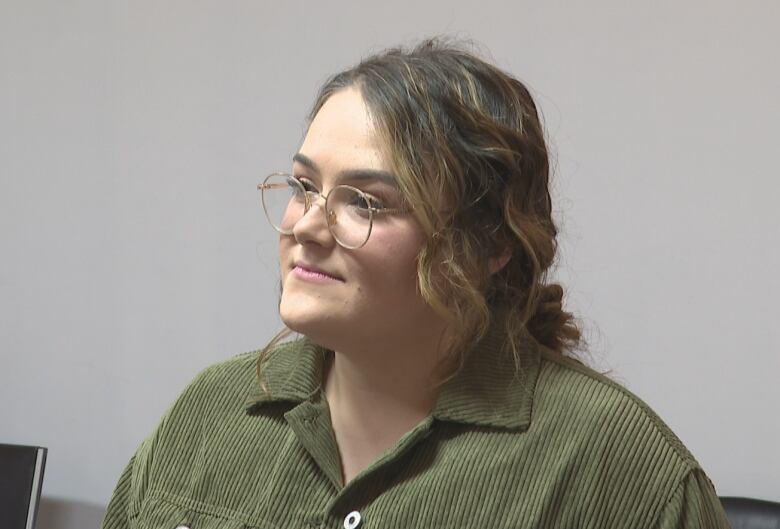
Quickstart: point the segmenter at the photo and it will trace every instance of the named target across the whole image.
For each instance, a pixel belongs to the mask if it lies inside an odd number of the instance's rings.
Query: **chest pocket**
[[[278,529],[273,526],[264,524],[260,525],[249,523],[242,519],[206,513],[180,506],[172,502],[164,500],[154,500],[146,503],[139,514],[131,523],[132,529]]]

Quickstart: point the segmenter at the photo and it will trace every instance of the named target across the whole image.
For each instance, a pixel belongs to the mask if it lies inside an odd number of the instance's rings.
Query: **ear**
[[[489,270],[491,275],[492,275],[499,271],[507,264],[511,257],[511,252],[509,248],[505,248],[503,253],[499,256],[490,258],[489,261]]]

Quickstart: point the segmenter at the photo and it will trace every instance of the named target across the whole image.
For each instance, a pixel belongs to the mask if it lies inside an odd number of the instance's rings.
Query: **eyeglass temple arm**
[[[284,188],[288,186],[288,184],[283,183],[273,184],[261,183],[257,186],[259,190],[270,189],[275,189]]]

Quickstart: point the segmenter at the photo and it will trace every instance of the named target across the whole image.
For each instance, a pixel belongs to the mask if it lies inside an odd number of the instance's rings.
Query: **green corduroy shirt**
[[[346,485],[342,482],[340,460],[321,383],[327,351],[304,338],[276,346],[260,372],[270,392],[262,392],[257,372],[259,351],[249,352],[203,370],[169,409],[156,429],[141,445],[120,477],[104,521],[103,528],[175,529],[181,525],[192,529],[519,528],[637,529],[698,528],[718,529],[730,527],[710,479],[675,435],[644,402],[617,383],[572,360],[558,358],[532,340],[523,349],[519,376],[510,357],[501,354],[501,336],[493,331],[466,356],[464,368],[443,387],[432,413]]]

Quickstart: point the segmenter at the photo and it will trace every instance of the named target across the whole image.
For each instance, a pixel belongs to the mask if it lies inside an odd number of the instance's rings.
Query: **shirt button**
[[[357,511],[352,511],[345,517],[343,525],[344,529],[355,529],[359,526],[361,519],[361,514]]]
[[[190,529],[190,527],[186,525],[182,524],[179,525],[175,528],[178,529]]]

